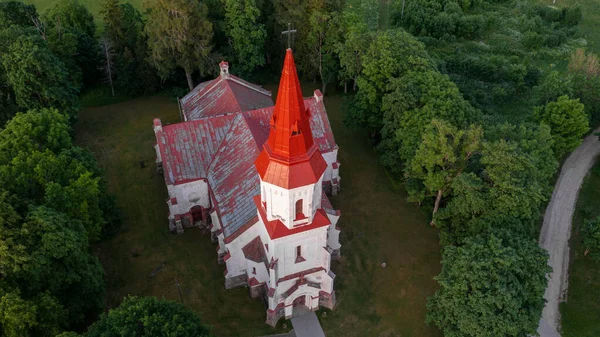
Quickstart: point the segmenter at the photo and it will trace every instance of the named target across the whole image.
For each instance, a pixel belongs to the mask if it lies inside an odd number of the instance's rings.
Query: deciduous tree
[[[441,119],[453,126],[460,128],[465,128],[469,125],[477,122],[480,117],[480,112],[471,106],[462,96],[458,88],[448,77],[434,70],[417,70],[409,70],[403,77],[388,79],[387,92],[383,98],[383,127],[381,131],[382,140],[378,147],[382,154],[382,161],[392,172],[400,172],[402,163],[409,165],[421,141],[426,128],[433,119]]]
[[[483,131],[481,127],[471,126],[465,130],[456,128],[442,120],[433,119],[422,137],[422,141],[405,172],[407,177],[421,181],[424,188],[420,190],[409,190],[409,200],[421,202],[425,197],[435,197],[431,225],[435,224],[435,215],[439,208],[442,197],[448,194],[455,179],[462,173],[469,163],[471,157],[480,150]]]
[[[562,95],[557,100],[548,103],[544,106],[536,107],[534,111],[534,115],[537,120],[550,126],[553,140],[553,149],[556,156],[560,158],[565,154],[573,150],[582,143],[582,138],[589,130],[589,125],[587,116],[584,110],[584,105],[579,102],[579,99],[570,99],[567,95]]]
[[[376,37],[370,45],[365,55],[362,59],[362,71],[357,80],[358,86],[357,99],[359,107],[353,115],[349,116],[348,121],[351,125],[365,127],[372,132],[379,132],[384,123],[382,104],[382,99],[385,94],[393,90],[389,88],[392,79],[402,77],[410,71],[417,72],[432,69],[432,63],[423,44],[414,39],[411,35],[400,29],[378,32]]]
[[[235,54],[237,64],[243,73],[251,73],[256,67],[264,65],[265,61],[265,55],[264,50],[267,34],[263,23],[259,22],[261,14],[260,12],[261,2],[257,0],[223,0],[225,5],[225,31],[230,40],[231,45]]]
[[[213,64],[210,58],[212,47],[211,41],[213,34],[212,24],[207,17],[207,7],[201,2],[190,0],[146,0],[146,4],[149,9],[148,20],[145,29],[148,36],[148,45],[152,53],[152,59],[160,75],[164,79],[169,77],[177,66],[184,69],[190,91],[194,88],[192,76],[195,71],[199,71],[202,76],[209,73]]]
[[[6,246],[8,252],[19,251],[19,256],[12,252],[13,258],[4,258],[0,260],[0,269],[3,275],[3,280],[6,284],[19,288],[23,299],[34,298],[45,291],[55,296],[60,304],[68,310],[68,322],[78,323],[88,314],[95,314],[102,305],[104,293],[103,270],[97,258],[89,254],[87,236],[85,229],[80,221],[70,219],[66,215],[45,207],[31,207],[25,219],[21,222],[4,229],[0,233],[0,246]]]
[[[494,230],[490,233],[481,234],[467,240],[463,246],[449,246],[444,249],[442,260],[442,273],[435,278],[442,287],[428,301],[427,322],[440,328],[447,337],[484,336],[526,336],[535,334],[544,305],[543,295],[547,285],[546,274],[552,270],[547,266],[548,253],[540,248],[534,239],[515,235],[505,230]]]
[[[68,75],[61,61],[53,55],[42,38],[34,35],[27,35],[18,37],[10,46],[6,54],[1,57],[6,73],[7,80],[14,91],[17,104],[24,109],[37,109],[53,107],[65,112],[74,119],[78,106],[75,89],[68,80]]]
[[[582,245],[585,250],[585,255],[589,255],[595,260],[600,261],[600,217],[593,219],[585,220],[582,228],[582,232],[583,240]]]
[[[90,327],[84,337],[98,337],[115,335],[149,337],[160,336],[183,337],[207,337],[212,336],[209,329],[196,314],[181,304],[171,301],[157,299],[153,297],[127,297],[118,307],[101,316],[100,320]]]

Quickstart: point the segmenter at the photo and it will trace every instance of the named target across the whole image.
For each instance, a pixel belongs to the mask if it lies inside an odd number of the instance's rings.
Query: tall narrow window
[[[304,200],[300,199],[296,201],[295,205],[296,215],[296,219],[300,219],[303,218],[303,201]]]
[[[297,263],[305,261],[305,258],[302,257],[302,251],[301,246],[297,246],[296,249],[296,258],[295,263]]]

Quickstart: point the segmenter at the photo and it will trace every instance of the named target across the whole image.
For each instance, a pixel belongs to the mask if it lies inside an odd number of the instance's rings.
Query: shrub
[[[600,216],[591,220],[585,220],[582,230],[583,237],[583,241],[582,245],[585,250],[584,255],[588,255],[596,261],[600,261]]]

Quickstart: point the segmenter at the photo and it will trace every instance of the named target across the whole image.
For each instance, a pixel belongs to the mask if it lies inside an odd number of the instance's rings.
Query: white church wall
[[[247,266],[246,268],[247,272],[249,278],[253,277],[257,279],[259,283],[268,282],[269,280],[269,274],[267,270],[267,268],[263,262],[259,263],[246,259],[245,259]]]
[[[261,201],[266,203],[266,212],[268,220],[281,220],[288,228],[292,228],[296,225],[312,222],[316,210],[321,207],[321,201],[322,181],[323,177],[321,177],[316,184],[312,184],[288,190],[261,180]],[[296,203],[299,199],[303,199],[302,206],[303,213],[307,218],[302,220],[296,221]]]
[[[337,223],[340,217],[340,216],[332,214],[327,213],[327,215],[331,223],[332,224],[328,227],[328,231],[327,246],[333,250],[336,250],[341,248],[341,244],[339,242],[339,238],[340,232],[341,231],[336,229]]]
[[[230,253],[230,258],[226,261],[228,274],[232,276],[236,276],[245,273],[247,270],[247,261],[242,250],[248,243],[258,236],[260,236],[264,245],[265,242],[264,238],[266,234],[264,226],[256,226],[261,222],[257,222],[232,241],[228,243],[224,243],[224,248]],[[250,269],[249,274],[250,276],[251,271]]]
[[[326,152],[322,152],[322,155],[325,160],[327,164],[327,167],[324,173],[322,180],[325,181],[330,181],[334,178],[339,178],[339,175],[338,170],[333,168],[333,164],[338,162],[337,161],[338,149],[337,147],[332,150],[333,151]]]
[[[326,245],[326,227],[319,228],[303,232],[273,240],[274,255],[279,259],[277,266],[277,271],[279,278],[292,274],[304,271],[313,268],[321,267],[326,268],[327,266],[323,264],[322,258],[323,254],[322,248]],[[297,262],[297,247],[300,245],[301,255],[304,260]]]
[[[206,208],[210,208],[210,203],[208,185],[205,180],[197,180],[189,183],[174,185],[167,185],[169,195],[171,199],[176,198],[177,203],[171,205],[171,214],[184,214],[190,211],[191,208],[195,206],[201,206]]]

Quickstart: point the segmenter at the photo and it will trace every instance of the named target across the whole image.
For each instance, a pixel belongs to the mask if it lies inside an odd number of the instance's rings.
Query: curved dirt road
[[[597,136],[592,135],[585,138],[584,142],[568,157],[563,166],[545,215],[539,241],[539,245],[550,253],[548,264],[553,268],[553,272],[548,275],[548,286],[544,295],[547,302],[543,311],[538,330],[541,337],[560,337],[559,328],[560,320],[559,303],[564,299],[568,285],[569,245],[573,213],[579,190],[581,186],[583,179],[593,164],[595,159],[600,153],[600,143]]]

